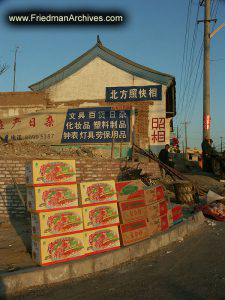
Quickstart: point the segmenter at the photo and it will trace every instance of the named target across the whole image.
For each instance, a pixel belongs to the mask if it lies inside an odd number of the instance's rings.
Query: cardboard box
[[[86,182],[82,182],[80,185],[81,197],[82,205],[85,206],[93,205],[101,203],[113,202],[117,202],[117,198],[115,186],[115,182],[112,180],[108,181],[102,181]]]
[[[178,204],[172,206],[172,210],[173,222],[175,222],[183,218],[182,207],[181,205],[176,205]]]
[[[76,208],[74,209],[45,212],[37,213],[32,213],[31,216],[32,234],[40,238],[43,238],[52,236],[63,235],[83,231],[84,227],[83,228],[83,223],[82,208]]]
[[[83,207],[84,228],[87,229],[99,227],[104,227],[112,225],[119,225],[120,221],[119,220],[119,215],[118,210],[117,203],[110,203],[106,204],[93,206]]]
[[[144,197],[144,192],[143,187],[144,185],[141,180],[132,180],[128,181],[116,182],[116,189],[118,201],[125,201],[130,200],[136,198]]]
[[[144,220],[140,220],[125,224],[120,225],[120,229],[121,241],[124,246],[128,245],[133,244],[142,240],[149,238],[149,230],[148,226],[147,221],[145,218]]]
[[[83,233],[78,233],[74,234],[67,235],[60,237],[55,237],[42,239],[34,238],[32,240],[32,257],[35,262],[40,265],[49,265],[76,259],[84,257],[85,253],[85,249]]]
[[[159,202],[155,202],[150,204],[146,206],[147,214],[148,219],[154,219],[160,216],[167,214],[168,209],[168,205],[166,200]]]
[[[140,199],[135,199],[118,203],[119,208],[120,218],[121,223],[128,223],[136,220],[145,219],[147,216],[147,212],[145,204],[145,200],[142,198]]]
[[[160,232],[161,230],[161,226],[160,217],[154,217],[156,218],[152,219],[147,223],[148,225],[149,236],[151,236]]]
[[[160,216],[161,230],[162,231],[164,231],[168,229],[169,227],[168,218],[167,213],[166,215]]]
[[[148,205],[150,204],[158,201],[159,202],[163,200],[164,198],[164,187],[161,185],[154,185],[156,186],[146,188],[144,191],[144,198],[145,196],[146,205]]]
[[[172,209],[168,209],[167,215],[168,221],[168,225],[169,227],[173,226],[173,220]]]
[[[86,255],[90,255],[107,251],[112,250],[118,249],[120,246],[120,239],[118,230],[118,226],[110,226],[110,227],[99,229],[89,230],[84,232],[84,239],[85,243]]]
[[[76,183],[76,173],[75,160],[34,160],[26,163],[26,184],[31,185],[40,185],[38,186],[45,185],[57,184],[70,183]]]
[[[78,193],[76,184],[69,185],[52,186],[32,187],[27,186],[27,209],[30,211],[35,211],[37,212],[54,210],[68,208],[73,208],[78,207]]]
[[[162,231],[164,231],[168,229],[169,227],[167,214],[162,216],[156,217],[148,221],[148,225],[149,235],[151,236]]]

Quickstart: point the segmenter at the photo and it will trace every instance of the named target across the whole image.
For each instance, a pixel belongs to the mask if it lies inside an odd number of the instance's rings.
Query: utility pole
[[[221,141],[221,155],[222,153],[222,148],[223,150],[222,143],[223,137],[220,137]]]
[[[19,48],[18,45],[15,50],[14,59],[14,71],[13,86],[13,92],[15,92],[15,88],[16,78],[16,60],[17,52]]]
[[[177,124],[177,139],[179,139],[179,128]]]
[[[221,25],[215,30],[211,33],[210,32],[210,22],[212,21],[216,22],[218,20],[216,19],[210,19],[210,0],[202,0],[200,1],[200,5],[201,7],[204,3],[205,9],[204,16],[204,20],[200,20],[196,23],[204,22],[204,56],[203,89],[203,141],[206,137],[206,139],[210,139],[210,125],[211,121],[210,110],[210,39],[220,30],[225,26],[225,22]]]
[[[187,125],[191,123],[186,121],[181,124],[184,124],[185,128],[185,158],[187,158],[187,149],[188,145],[187,130]]]

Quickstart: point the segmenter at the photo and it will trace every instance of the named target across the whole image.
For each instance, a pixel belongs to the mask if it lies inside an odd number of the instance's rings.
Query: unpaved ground
[[[3,272],[10,272],[24,268],[34,265],[31,259],[31,228],[30,224],[29,219],[24,218],[20,218],[6,219],[0,219],[1,222],[0,227],[0,274]]]

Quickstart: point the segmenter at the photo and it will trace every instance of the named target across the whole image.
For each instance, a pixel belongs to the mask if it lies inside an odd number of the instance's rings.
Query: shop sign
[[[151,125],[150,123],[151,129],[151,144],[160,143],[164,143],[165,141],[165,131],[166,129],[165,118],[161,117],[154,117],[152,118],[151,119]]]
[[[130,110],[114,110],[109,107],[96,107],[94,108],[89,108],[69,109],[66,118],[62,138],[62,143],[106,143],[114,141],[115,142],[129,142],[130,138]]]
[[[153,101],[157,100],[162,100],[162,85],[150,85],[146,86],[138,86],[118,87],[106,87],[106,102],[121,102],[138,101],[153,100]]]

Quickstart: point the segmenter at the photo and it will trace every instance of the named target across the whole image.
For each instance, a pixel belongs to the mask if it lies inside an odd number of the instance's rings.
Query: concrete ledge
[[[112,267],[128,261],[151,253],[171,243],[176,241],[197,229],[204,221],[204,217],[202,212],[198,212],[193,218],[182,223],[178,224],[167,231],[163,232],[143,241],[114,251],[108,252],[98,255],[88,257],[84,259],[61,264],[43,267],[35,267],[22,271],[16,271],[12,273],[5,273],[0,276],[0,297],[8,294],[12,294],[20,292],[25,289],[32,288],[46,284],[59,283],[67,280],[81,277],[85,275],[92,274]]]

